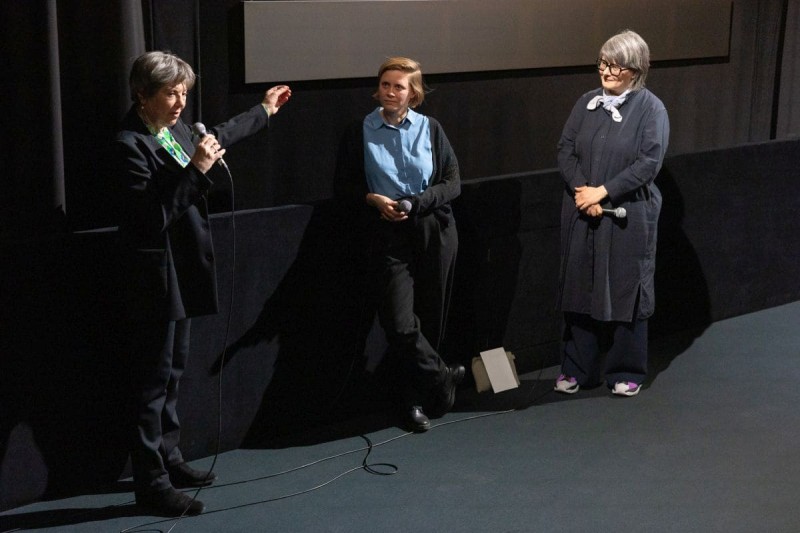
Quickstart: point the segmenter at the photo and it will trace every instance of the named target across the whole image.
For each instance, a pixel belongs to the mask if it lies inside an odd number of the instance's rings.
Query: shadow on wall
[[[659,373],[667,369],[673,360],[689,347],[712,322],[709,288],[697,254],[683,228],[685,213],[685,203],[679,186],[671,172],[668,159],[657,178],[656,183],[662,193],[663,201],[659,222],[655,279],[656,310],[649,322],[651,343],[647,383],[654,381]]]
[[[378,428],[392,425],[388,392],[393,366],[382,358],[386,345],[375,319],[376,299],[366,291],[353,220],[333,201],[316,205],[262,211],[238,216],[236,291],[233,324],[248,328],[226,350],[223,449],[288,445],[296,436],[324,426],[332,429],[327,438],[363,433],[365,422]],[[17,245],[2,278],[0,386],[0,508],[4,509],[55,495],[95,490],[116,481],[127,465],[126,420],[121,416],[130,395],[123,329],[118,322],[122,312],[114,265],[118,256],[115,230],[58,237],[47,241]],[[452,306],[447,360],[467,363],[474,351],[503,338],[509,308],[515,289],[520,247],[515,235],[519,224],[518,184],[500,184],[490,196],[477,190],[460,208],[462,250]],[[216,378],[208,375],[219,372],[219,341],[225,331],[231,272],[226,263],[231,255],[230,219],[220,216],[213,220],[220,284],[220,314],[193,319],[192,354],[181,392],[182,448],[188,460],[213,454],[216,431],[210,421],[215,415]],[[503,201],[505,214],[491,214],[483,207],[490,201]],[[262,390],[258,408],[250,402]],[[486,262],[489,249],[495,256]]]
[[[116,479],[127,461],[124,421],[119,415],[124,409],[126,382],[119,333],[113,318],[120,315],[117,301],[113,297],[113,275],[104,267],[114,255],[114,244],[108,235],[58,238],[14,245],[13,253],[4,253],[4,266],[9,269],[2,275],[2,306],[0,322],[1,353],[0,370],[0,510],[39,498],[84,491]],[[103,250],[105,260],[101,261],[91,250]],[[103,239],[105,246],[86,244],[97,239]]]
[[[373,322],[374,306],[365,289],[363,276],[359,276],[351,225],[346,214],[332,201],[315,206],[303,234],[296,257],[285,275],[263,305],[249,328],[227,347],[224,362],[226,370],[244,350],[252,350],[274,362],[274,369],[258,410],[241,445],[245,447],[265,447],[281,445],[275,440],[310,427],[349,417],[374,405],[382,396],[366,369],[370,354],[364,351]],[[221,355],[214,363],[212,373],[220,372]]]
[[[275,366],[241,447],[283,447],[313,433],[315,439],[362,434],[366,429],[347,424],[354,419],[381,427],[394,424],[391,406],[395,361],[384,358],[386,343],[376,317],[379,295],[370,292],[360,259],[364,252],[358,222],[335,201],[315,205],[291,266],[258,311],[246,331],[227,347],[224,361],[226,374],[245,363],[238,359],[255,357]],[[460,245],[446,338],[441,353],[446,362],[466,364],[481,350],[502,344],[517,282],[521,246],[517,236],[520,225],[520,184],[516,180],[493,184],[484,190],[466,187],[456,211]],[[212,366],[212,375],[220,371],[221,354]]]
[[[454,210],[459,232],[459,249],[445,345],[445,356],[449,363],[462,363],[471,373],[471,359],[482,351],[503,346],[506,339],[506,331],[520,275],[519,271],[522,249],[519,237],[521,218],[522,187],[518,178],[483,184],[464,184],[461,195],[454,203]]]

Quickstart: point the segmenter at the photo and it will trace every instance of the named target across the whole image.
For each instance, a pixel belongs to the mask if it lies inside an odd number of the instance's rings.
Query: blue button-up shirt
[[[371,192],[379,194],[395,199],[419,194],[426,189],[433,172],[433,160],[429,118],[410,109],[406,117],[397,127],[384,122],[379,107],[365,117],[363,124],[365,159],[365,169],[368,187]]]

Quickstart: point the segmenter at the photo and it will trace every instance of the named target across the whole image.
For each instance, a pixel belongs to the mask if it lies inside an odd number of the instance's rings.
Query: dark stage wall
[[[219,367],[222,351],[228,346],[222,381],[222,449],[279,446],[281,436],[331,420],[332,413],[370,411],[386,407],[381,385],[387,365],[378,365],[384,345],[378,326],[366,331],[360,324],[372,324],[353,257],[348,215],[328,202],[240,212],[235,216],[236,242],[234,273],[231,216],[213,217],[222,313],[193,320],[192,361],[182,383],[181,410],[185,431],[181,446],[189,460],[215,453]],[[107,229],[2,246],[0,334],[0,510],[45,496],[86,489],[115,480],[125,469],[126,453],[120,416],[127,383],[116,278],[116,231]],[[656,182],[663,191],[656,278],[657,309],[650,328],[655,337],[679,330],[700,331],[713,321],[800,299],[800,223],[796,216],[800,201],[794,194],[800,165],[800,140],[757,144],[668,158]],[[561,322],[554,306],[559,264],[559,210],[562,186],[557,172],[550,170],[469,182],[454,207],[461,240],[445,358],[466,363],[480,351],[502,345],[516,354],[520,372],[557,362]],[[229,338],[225,339],[232,280],[235,280]]]
[[[113,178],[109,174],[104,141],[112,138],[122,113],[130,103],[126,81],[132,59],[146,48],[171,49],[189,61],[201,75],[184,115],[186,120],[215,124],[258,103],[268,84],[244,84],[243,9],[240,0],[122,0],[115,2],[12,0],[0,3],[0,16],[10,31],[0,33],[2,49],[15,51],[4,58],[8,63],[1,109],[8,124],[25,124],[21,132],[7,128],[4,149],[0,154],[6,188],[0,198],[0,239],[13,239],[25,235],[51,235],[53,231],[94,229],[117,225]],[[661,51],[654,47],[648,86],[665,102],[671,118],[671,155],[800,136],[800,0],[734,0],[731,10],[729,55],[688,60],[664,60]],[[590,53],[583,66],[437,74],[426,77],[432,91],[420,110],[439,119],[455,148],[465,181],[555,168],[555,146],[571,106],[581,94],[599,85]],[[231,148],[225,157],[237,172],[237,209],[255,209],[330,199],[336,150],[341,132],[351,120],[362,117],[376,105],[370,97],[377,83],[375,78],[311,81],[275,80],[291,84],[295,97],[273,120],[271,129]],[[222,211],[229,206],[229,194],[221,187],[211,196],[213,210]],[[606,30],[609,34],[632,24],[622,9],[617,16],[619,26]],[[382,43],[375,43],[374,71],[386,55]],[[550,28],[553,40],[582,38]],[[685,31],[675,31],[674,40],[700,38]],[[296,50],[296,62],[305,61],[306,50]]]

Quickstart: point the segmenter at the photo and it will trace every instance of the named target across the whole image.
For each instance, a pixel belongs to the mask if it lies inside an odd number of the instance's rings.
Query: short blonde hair
[[[395,70],[409,74],[409,84],[413,94],[409,102],[409,107],[414,108],[421,104],[424,101],[426,90],[422,77],[421,67],[419,63],[412,59],[401,57],[390,57],[379,67],[378,76],[379,80],[386,71]],[[378,98],[378,93],[374,92],[373,98]]]
[[[632,30],[624,30],[605,41],[599,52],[599,58],[604,58],[609,62],[637,71],[631,85],[631,90],[637,90],[644,87],[650,64],[650,56],[649,47],[642,37]]]

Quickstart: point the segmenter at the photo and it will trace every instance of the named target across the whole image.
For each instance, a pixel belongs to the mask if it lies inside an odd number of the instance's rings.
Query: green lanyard
[[[155,135],[160,145],[165,148],[182,167],[186,167],[189,163],[190,159],[181,146],[173,137],[169,129],[165,127]]]
[[[147,126],[150,133],[154,135],[161,146],[183,167],[185,167],[189,164],[190,160],[181,145],[176,141],[167,127],[162,128],[161,130],[157,132],[148,124]]]

